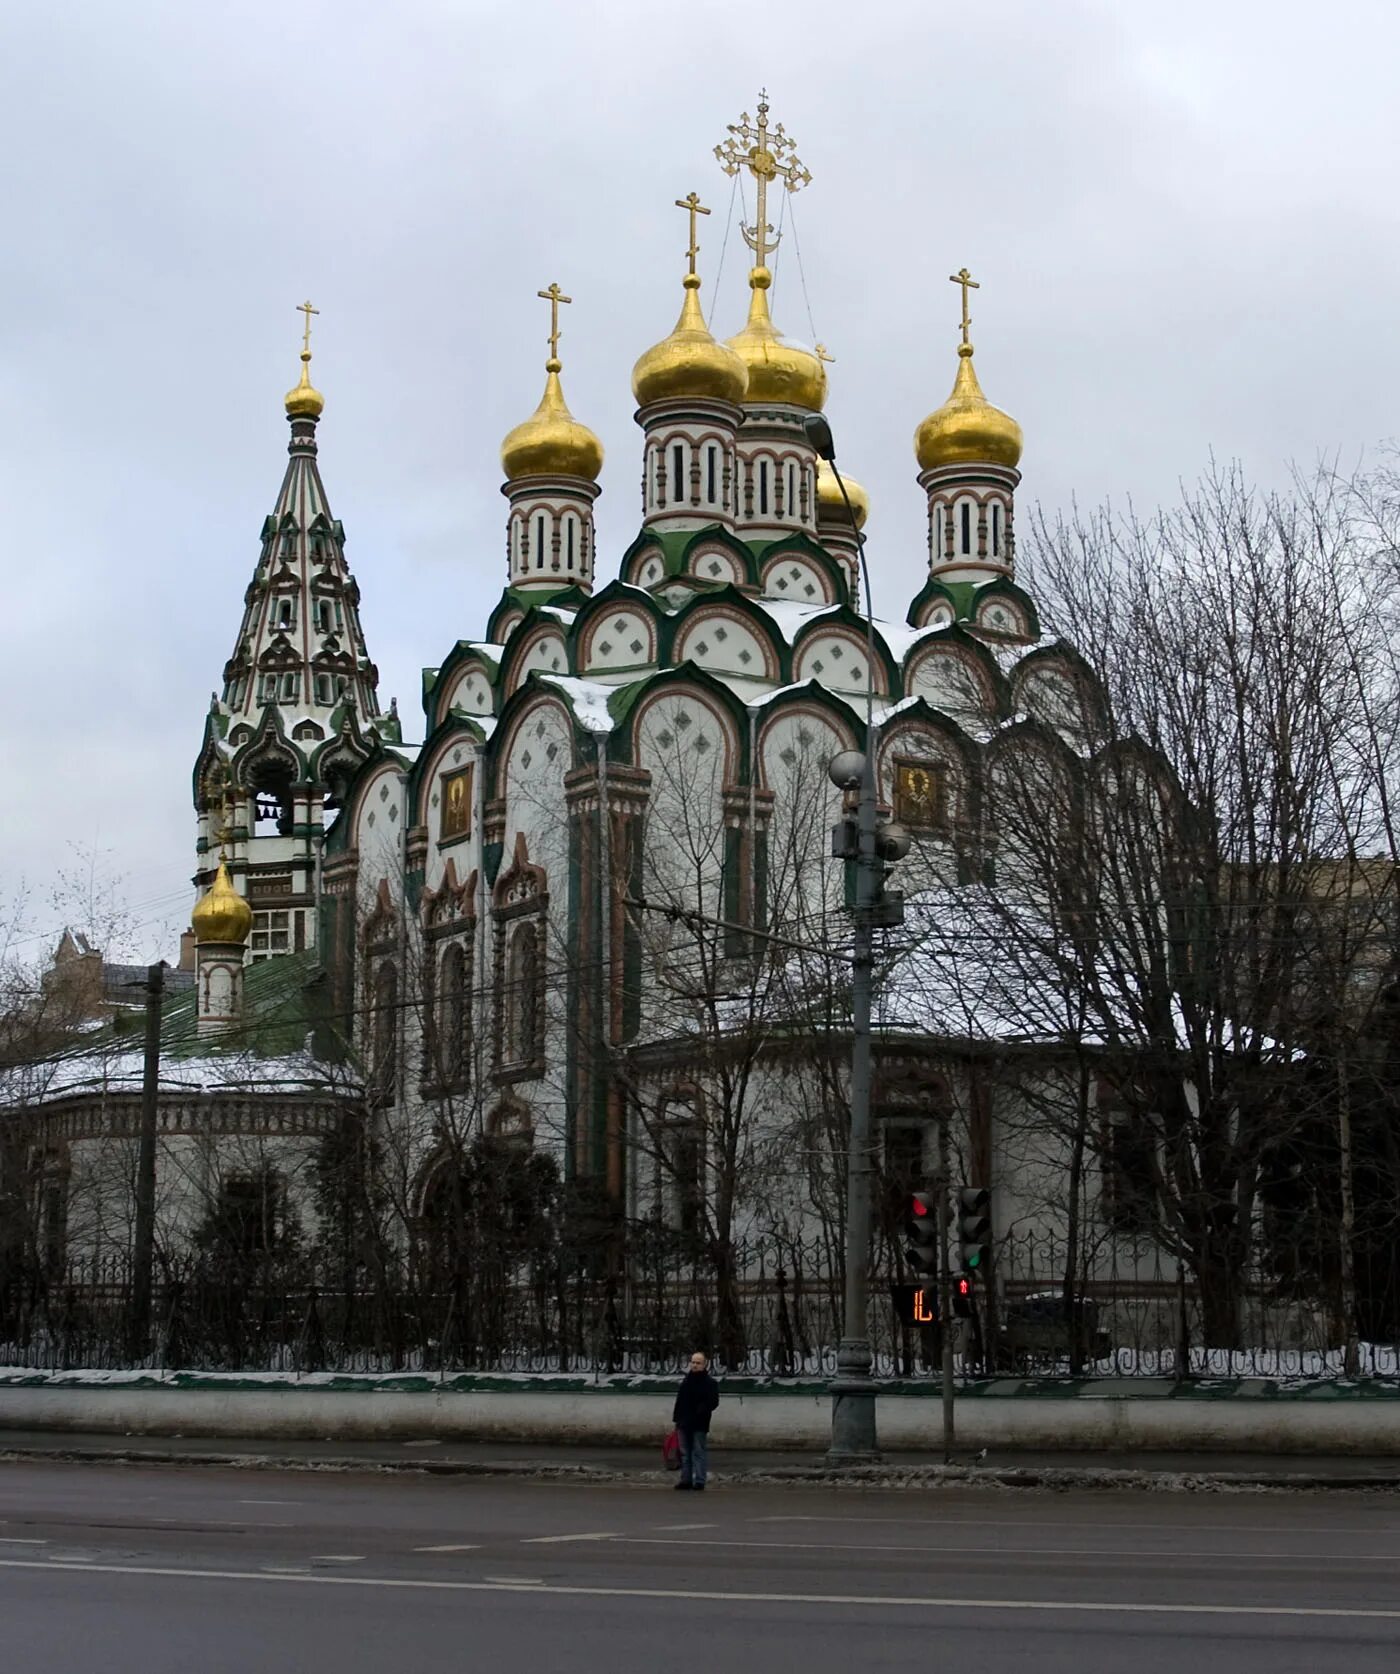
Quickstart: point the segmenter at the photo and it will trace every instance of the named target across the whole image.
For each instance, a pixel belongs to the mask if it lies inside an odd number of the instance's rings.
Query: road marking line
[[[524,1592],[557,1596],[762,1604],[848,1606],[879,1609],[1035,1612],[1065,1614],[1143,1615],[1400,1621],[1400,1608],[1048,1600],[819,1593],[726,1591],[698,1589],[547,1584],[536,1578],[498,1576],[474,1581],[320,1574],[271,1567],[257,1571],[228,1571],[73,1561],[66,1566],[75,1572],[208,1581],[225,1580],[276,1584],[458,1592]],[[0,1558],[0,1569],[50,1569],[53,1563]]]
[[[323,1555],[313,1555],[311,1561],[329,1563],[354,1563],[366,1561],[363,1555],[321,1554]]]
[[[522,1544],[558,1544],[580,1542],[593,1542],[614,1540],[620,1537],[610,1532],[593,1532],[589,1533],[565,1534],[542,1537],[527,1537],[522,1539]]]
[[[674,1532],[707,1529],[715,1527],[715,1523],[680,1523],[668,1525],[658,1525],[652,1526],[659,1531],[669,1531]]]
[[[418,1553],[453,1553],[480,1549],[479,1543],[462,1543],[458,1544],[447,1544],[416,1547],[412,1550]]]
[[[42,1546],[48,1544],[47,1539],[19,1537],[0,1537],[0,1544],[13,1544],[35,1546]]]
[[[1147,1530],[1159,1535],[1165,1530],[1196,1538],[1201,1532],[1283,1535],[1290,1537],[1314,1536],[1327,1540],[1342,1536],[1370,1539],[1400,1533],[1400,1524],[1379,1522],[1371,1528],[1263,1525],[1234,1525],[1212,1522],[1208,1525],[1174,1524],[1067,1519],[1053,1523],[1039,1523],[1029,1519],[1001,1519],[924,1515],[865,1517],[839,1515],[797,1514],[756,1517],[746,1520],[757,1524],[788,1523],[890,1524],[915,1525],[952,1531],[966,1527],[1013,1528],[1027,1532],[1042,1531],[1057,1535],[1068,1529],[1084,1528],[1099,1532]]]
[[[278,1499],[241,1499],[237,1503],[246,1505],[269,1506],[294,1506],[303,1502]]]
[[[759,1551],[797,1551],[898,1553],[940,1555],[965,1555],[1109,1558],[1208,1563],[1230,1560],[1352,1564],[1360,1561],[1400,1565],[1400,1554],[1357,1554],[1229,1551],[1179,1551],[1138,1548],[1089,1548],[997,1546],[888,1544],[819,1542],[748,1541],[725,1538],[688,1540],[659,1538],[655,1536],[615,1536],[616,1543],[688,1547],[741,1547]]]
[[[289,1565],[265,1565],[262,1572],[269,1577],[280,1577],[313,1579],[305,1566]],[[199,1573],[193,1571],[185,1573]]]

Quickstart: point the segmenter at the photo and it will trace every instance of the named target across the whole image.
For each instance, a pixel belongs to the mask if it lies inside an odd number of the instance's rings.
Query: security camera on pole
[[[853,815],[848,808],[832,831],[832,854],[854,868],[851,973],[852,1003],[852,1048],[848,1150],[843,1328],[837,1359],[837,1375],[832,1384],[832,1437],[828,1457],[833,1462],[855,1463],[878,1457],[876,1411],[868,1319],[868,1281],[873,1167],[871,1134],[873,954],[875,929],[896,926],[903,920],[903,895],[885,887],[889,868],[908,852],[912,838],[902,826],[879,819],[877,781],[878,732],[874,715],[875,634],[864,538],[836,463],[830,425],[817,413],[804,420],[807,435],[818,455],[830,464],[855,531],[865,595],[867,635],[866,750],[841,751],[827,769],[834,785],[857,800]]]

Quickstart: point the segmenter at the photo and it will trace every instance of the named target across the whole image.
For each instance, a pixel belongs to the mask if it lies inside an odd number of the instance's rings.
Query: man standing
[[[677,1392],[672,1419],[679,1436],[681,1452],[681,1474],[676,1489],[703,1491],[706,1483],[708,1435],[711,1416],[720,1401],[716,1380],[708,1373],[706,1355],[697,1351],[691,1357],[688,1371]]]

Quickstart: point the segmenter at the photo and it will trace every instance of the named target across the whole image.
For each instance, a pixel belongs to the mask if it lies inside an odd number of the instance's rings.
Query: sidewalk
[[[991,1486],[1369,1488],[1400,1489],[1400,1461],[1392,1456],[1288,1456],[1241,1453],[1065,1453],[998,1451],[978,1460],[958,1452],[950,1469],[939,1454],[928,1452],[890,1453],[880,1465],[833,1470],[818,1454],[787,1452],[726,1451],[719,1446],[712,1451],[712,1472],[717,1482],[778,1481],[830,1484],[841,1479],[869,1486],[987,1485]],[[184,1436],[116,1436],[111,1434],[0,1429],[0,1461],[65,1461],[296,1470],[420,1471],[439,1475],[540,1477],[644,1483],[669,1481],[657,1448],[517,1445],[436,1441],[299,1440]]]

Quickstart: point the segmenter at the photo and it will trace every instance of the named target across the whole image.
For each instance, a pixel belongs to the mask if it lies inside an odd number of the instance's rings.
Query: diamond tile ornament
[[[532,757],[528,749],[521,755],[521,764],[527,771],[531,765]]]
[[[702,641],[697,643],[696,650],[702,656],[707,655],[710,649],[708,643]]]
[[[753,661],[752,653],[746,649],[741,649],[738,653],[738,660],[746,666]]]
[[[379,798],[382,803],[387,800],[389,795],[389,788],[387,784],[382,784],[380,788]]]
[[[683,711],[678,714],[675,724],[678,730],[684,731],[694,724],[691,716],[687,713]]]
[[[728,635],[728,631],[722,624],[715,629],[714,636],[717,641],[721,643],[726,642]]]
[[[675,741],[675,737],[669,730],[663,729],[657,736],[659,742],[664,749],[669,749]]]
[[[695,739],[693,747],[697,752],[702,753],[708,751],[711,746],[709,740],[705,735],[701,734]]]
[[[611,655],[613,648],[611,642],[605,641],[600,643],[599,650],[605,657]]]
[[[626,618],[621,618],[616,619],[613,625],[616,632],[620,634],[625,633],[627,628]]]
[[[635,639],[630,642],[629,649],[630,653],[635,656],[641,654],[645,648],[644,643],[640,640]]]

